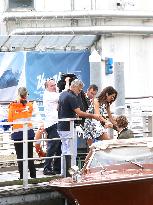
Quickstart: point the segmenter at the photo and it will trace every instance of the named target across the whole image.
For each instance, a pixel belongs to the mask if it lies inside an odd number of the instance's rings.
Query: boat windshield
[[[143,168],[143,164],[153,164],[153,148],[150,148],[146,146],[129,146],[125,147],[118,147],[108,148],[104,150],[95,150],[94,154],[89,163],[91,164],[88,167],[92,168],[97,167],[103,167],[109,165],[113,165],[129,163],[134,164],[139,167],[142,168]]]

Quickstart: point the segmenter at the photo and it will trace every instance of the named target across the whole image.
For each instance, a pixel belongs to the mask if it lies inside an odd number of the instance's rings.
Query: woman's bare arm
[[[106,109],[108,116],[109,119],[111,123],[115,126],[116,126],[116,120],[114,116],[113,116],[111,111],[110,108],[110,104],[108,104],[106,108]]]
[[[100,105],[97,99],[94,99],[93,105],[94,107],[94,113],[100,115]],[[108,123],[107,119],[105,119],[101,114],[102,118],[102,121],[101,122],[105,123],[103,124]]]

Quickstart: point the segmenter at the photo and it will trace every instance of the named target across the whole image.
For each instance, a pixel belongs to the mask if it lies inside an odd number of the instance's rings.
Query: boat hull
[[[107,182],[98,183],[94,183],[75,185],[71,184],[70,186],[54,186],[54,190],[55,189],[66,196],[65,197],[72,203],[70,204],[89,205],[138,205],[136,204],[143,205],[152,205],[153,203],[153,178],[148,178],[129,180],[122,180]]]

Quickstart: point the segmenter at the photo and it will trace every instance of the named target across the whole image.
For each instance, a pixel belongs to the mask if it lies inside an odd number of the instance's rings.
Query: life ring
[[[46,153],[44,152],[41,145],[41,141],[36,141],[35,144],[35,149],[39,157],[46,157]],[[35,140],[37,140],[42,139],[42,135],[44,131],[45,130],[40,127],[35,134]]]

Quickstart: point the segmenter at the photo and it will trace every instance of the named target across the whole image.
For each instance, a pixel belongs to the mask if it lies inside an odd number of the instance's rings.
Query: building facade
[[[20,0],[16,1],[10,0],[0,0],[1,7],[0,8],[1,15],[0,28],[1,39],[5,36],[18,36],[23,35],[25,36],[34,35],[35,39],[42,35],[50,35],[56,37],[55,45],[59,44],[58,38],[66,39],[66,36],[77,37],[77,43],[70,44],[65,48],[62,41],[60,45],[54,49],[68,49],[72,50],[79,49],[96,49],[101,57],[101,61],[96,65],[99,67],[91,67],[91,83],[97,83],[101,89],[108,85],[114,85],[114,66],[117,61],[123,63],[124,71],[125,93],[125,97],[130,97],[153,96],[153,82],[152,78],[153,74],[152,64],[153,46],[153,11],[152,13],[153,3],[151,0],[88,0],[81,1],[75,0],[49,0]],[[13,42],[8,43],[8,39],[1,44],[1,51],[5,51],[7,45],[7,51],[13,51],[24,50],[23,43],[12,47]],[[106,74],[106,59],[112,59],[112,74]],[[85,39],[80,40],[82,36],[86,36],[86,40],[91,41],[83,46]],[[53,49],[53,47],[48,47],[46,42],[46,46],[42,49]],[[37,46],[36,48],[41,50],[41,47]]]

